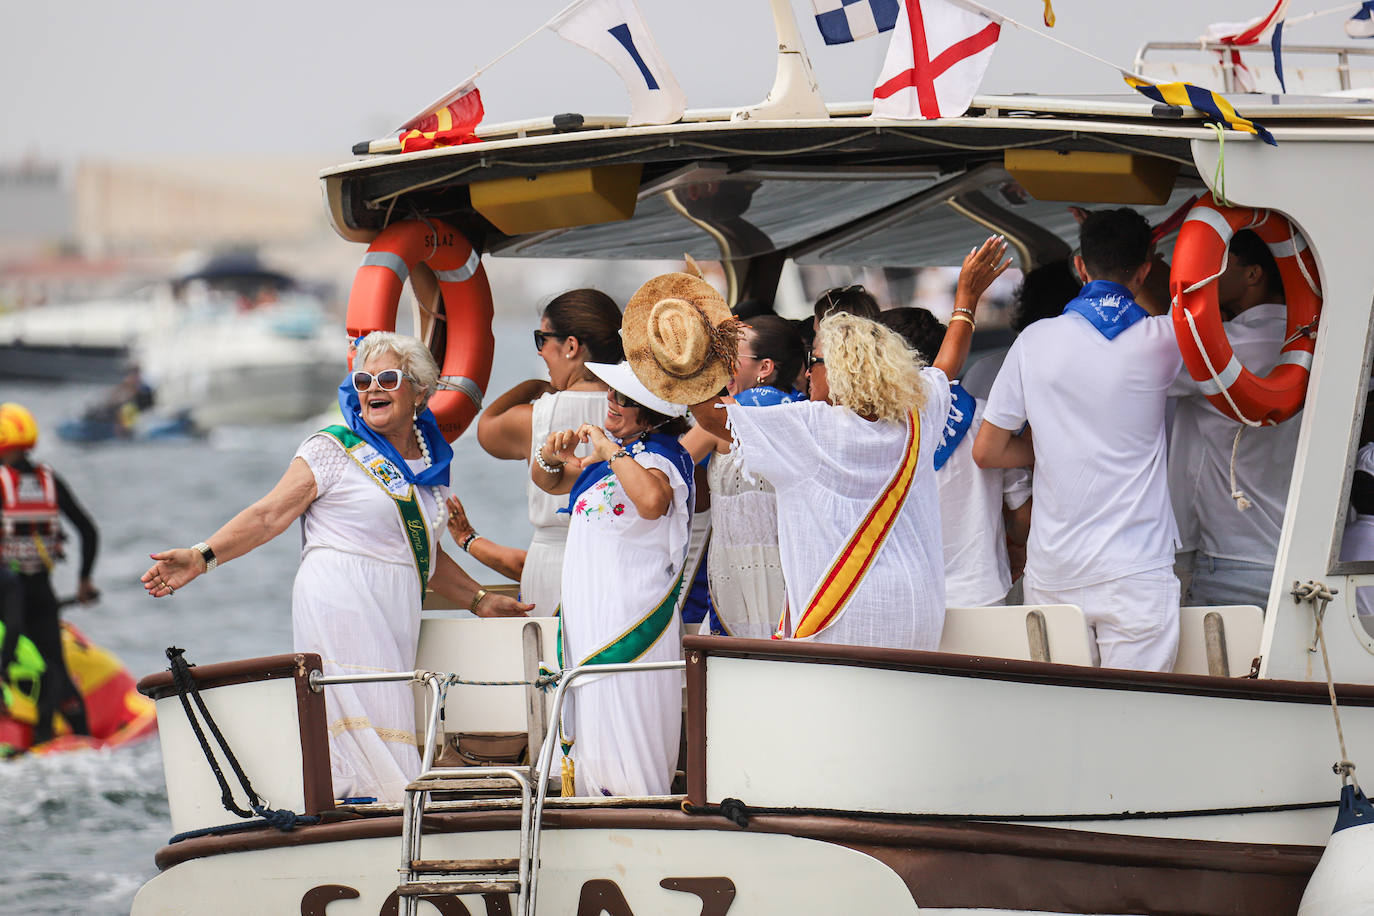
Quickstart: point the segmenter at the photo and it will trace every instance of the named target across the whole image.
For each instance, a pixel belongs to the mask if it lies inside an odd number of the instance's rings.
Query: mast
[[[737,110],[732,114],[732,120],[762,120],[823,119],[829,116],[795,20],[790,0],[770,0],[777,39],[777,64],[774,83],[765,100],[754,106]]]

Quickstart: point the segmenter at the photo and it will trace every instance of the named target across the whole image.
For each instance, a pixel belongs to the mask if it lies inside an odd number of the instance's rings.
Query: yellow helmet
[[[0,449],[28,449],[35,446],[38,435],[38,425],[31,412],[20,404],[13,402],[0,403]]]

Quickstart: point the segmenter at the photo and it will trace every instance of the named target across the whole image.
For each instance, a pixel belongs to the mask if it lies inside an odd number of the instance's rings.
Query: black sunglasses
[[[825,361],[824,357],[814,355],[813,353],[808,353],[806,356],[806,367],[809,372],[817,364],[825,365]]]
[[[642,405],[618,391],[612,389],[611,394],[617,405],[623,408],[641,408]]]
[[[532,332],[537,352],[542,350],[547,339],[552,338],[563,340],[572,336],[543,331],[542,329],[536,329]]]

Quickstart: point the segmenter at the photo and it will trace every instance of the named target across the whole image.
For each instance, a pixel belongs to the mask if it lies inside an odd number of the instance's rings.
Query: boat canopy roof
[[[910,267],[954,265],[992,230],[1009,237],[1023,269],[1069,254],[1077,228],[1069,206],[1106,204],[1101,187],[1075,198],[1086,168],[1080,154],[1097,154],[1109,170],[1120,167],[1146,176],[1116,199],[1159,223],[1205,189],[1190,152],[1193,140],[1216,140],[1216,133],[1193,112],[1128,93],[1078,96],[980,95],[962,118],[920,122],[874,120],[867,103],[832,105],[827,119],[779,121],[732,120],[729,110],[692,111],[676,125],[627,127],[624,118],[568,115],[478,128],[479,142],[402,155],[395,139],[359,145],[366,158],[323,172],[330,215],[340,236],[366,242],[384,225],[405,215],[440,218],[459,228],[478,248],[496,256],[641,259],[790,257],[801,263]],[[1324,96],[1233,96],[1240,113],[1266,124],[1277,139],[1374,139],[1374,101]],[[1062,165],[1049,164],[1048,185],[1043,161],[1031,168],[1018,150],[1061,153]],[[1228,142],[1260,142],[1249,135],[1228,131]]]

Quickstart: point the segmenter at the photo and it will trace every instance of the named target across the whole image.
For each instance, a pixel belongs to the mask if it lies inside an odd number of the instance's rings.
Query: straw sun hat
[[[689,405],[708,400],[723,389],[735,369],[741,322],[733,316],[723,297],[705,280],[687,273],[668,273],[649,280],[630,298],[623,316],[622,335],[626,358],[639,380],[654,394],[671,403]]]

